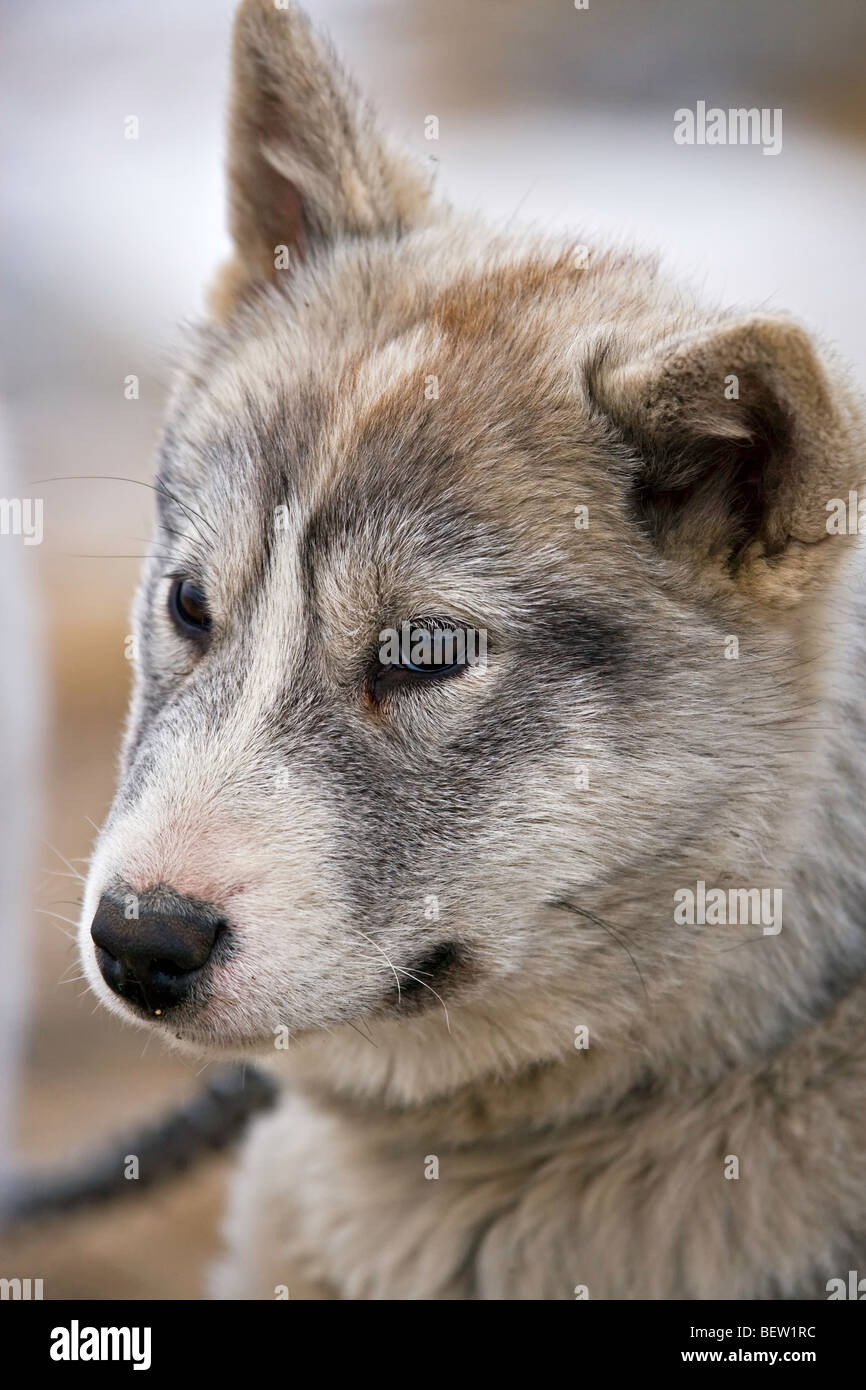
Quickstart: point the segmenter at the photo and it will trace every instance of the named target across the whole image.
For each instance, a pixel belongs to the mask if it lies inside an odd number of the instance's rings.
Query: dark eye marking
[[[168,603],[170,615],[175,625],[182,634],[194,640],[201,640],[211,629],[211,619],[205,594],[193,581],[176,576],[170,589]]]
[[[462,626],[449,620],[423,620],[403,623],[400,629],[385,629],[380,635],[380,644],[377,658],[372,665],[369,686],[372,698],[378,701],[395,688],[409,686],[417,687],[457,676],[486,657],[486,633]]]

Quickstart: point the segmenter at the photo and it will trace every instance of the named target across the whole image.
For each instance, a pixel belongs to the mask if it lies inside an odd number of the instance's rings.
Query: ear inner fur
[[[342,235],[394,234],[426,220],[431,214],[429,179],[411,158],[379,131],[372,112],[325,42],[314,33],[304,15],[293,6],[278,9],[271,0],[245,0],[239,9],[234,34],[228,148],[229,222],[236,249],[233,261],[221,271],[210,295],[213,313],[224,317],[257,286],[291,274],[300,259],[318,245]]]
[[[724,570],[744,584],[780,597],[779,582],[789,558],[798,577],[787,598],[802,594],[804,581],[820,567],[817,553],[805,558],[802,547],[826,541],[826,500],[858,486],[866,473],[859,434],[843,383],[832,384],[826,368],[804,331],[791,320],[758,318],[723,321],[655,346],[649,351],[624,361],[615,344],[608,343],[589,365],[587,377],[591,397],[621,430],[636,455],[632,494],[636,517],[663,551]],[[840,559],[840,546],[822,546],[824,562]]]

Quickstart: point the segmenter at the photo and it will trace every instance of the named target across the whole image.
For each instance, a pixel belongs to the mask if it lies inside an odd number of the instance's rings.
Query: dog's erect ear
[[[836,372],[831,377],[804,331],[785,318],[756,317],[728,321],[664,342],[646,355],[625,361],[608,345],[587,372],[591,396],[625,437],[636,459],[632,498],[639,519],[666,555],[700,568],[712,585],[733,583],[754,595],[785,604],[795,603],[822,573],[829,573],[848,546],[828,525],[828,504],[866,481],[863,427],[850,393]]]
[[[244,0],[236,16],[233,45],[228,157],[229,223],[236,250],[234,259],[224,268],[212,292],[212,306],[218,314],[228,313],[251,286],[291,273],[292,266],[316,245],[342,236],[396,232],[429,219],[430,180],[412,160],[379,131],[370,111],[328,47],[312,30],[305,16],[292,4],[280,8],[271,0]]]

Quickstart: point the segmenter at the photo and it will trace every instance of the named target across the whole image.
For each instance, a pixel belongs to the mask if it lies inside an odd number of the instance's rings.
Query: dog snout
[[[180,898],[167,898],[163,893],[153,902],[142,900],[137,903],[137,916],[129,917],[121,904],[105,893],[100,900],[91,928],[97,963],[104,980],[114,993],[152,1014],[161,1013],[185,1000],[190,995],[211,955],[215,942],[226,924],[214,909]]]

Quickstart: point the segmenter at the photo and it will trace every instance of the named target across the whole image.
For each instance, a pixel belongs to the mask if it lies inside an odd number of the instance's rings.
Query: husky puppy
[[[266,1054],[285,1080],[281,1104],[252,1127],[234,1188],[217,1296],[255,1299],[315,1292],[348,1299],[826,1298],[828,1281],[866,1267],[866,856],[864,850],[863,585],[856,490],[866,483],[863,416],[840,367],[787,317],[716,312],[660,276],[654,261],[587,244],[492,231],[438,203],[417,167],[382,135],[355,89],[297,9],[244,0],[235,27],[229,154],[230,217],[235,249],[176,381],[159,460],[157,539],[134,606],[139,655],[119,789],[92,862],[81,927],[81,955],[96,993],[116,1012],[199,1054]],[[384,639],[408,631],[483,635],[486,659],[426,659]]]

